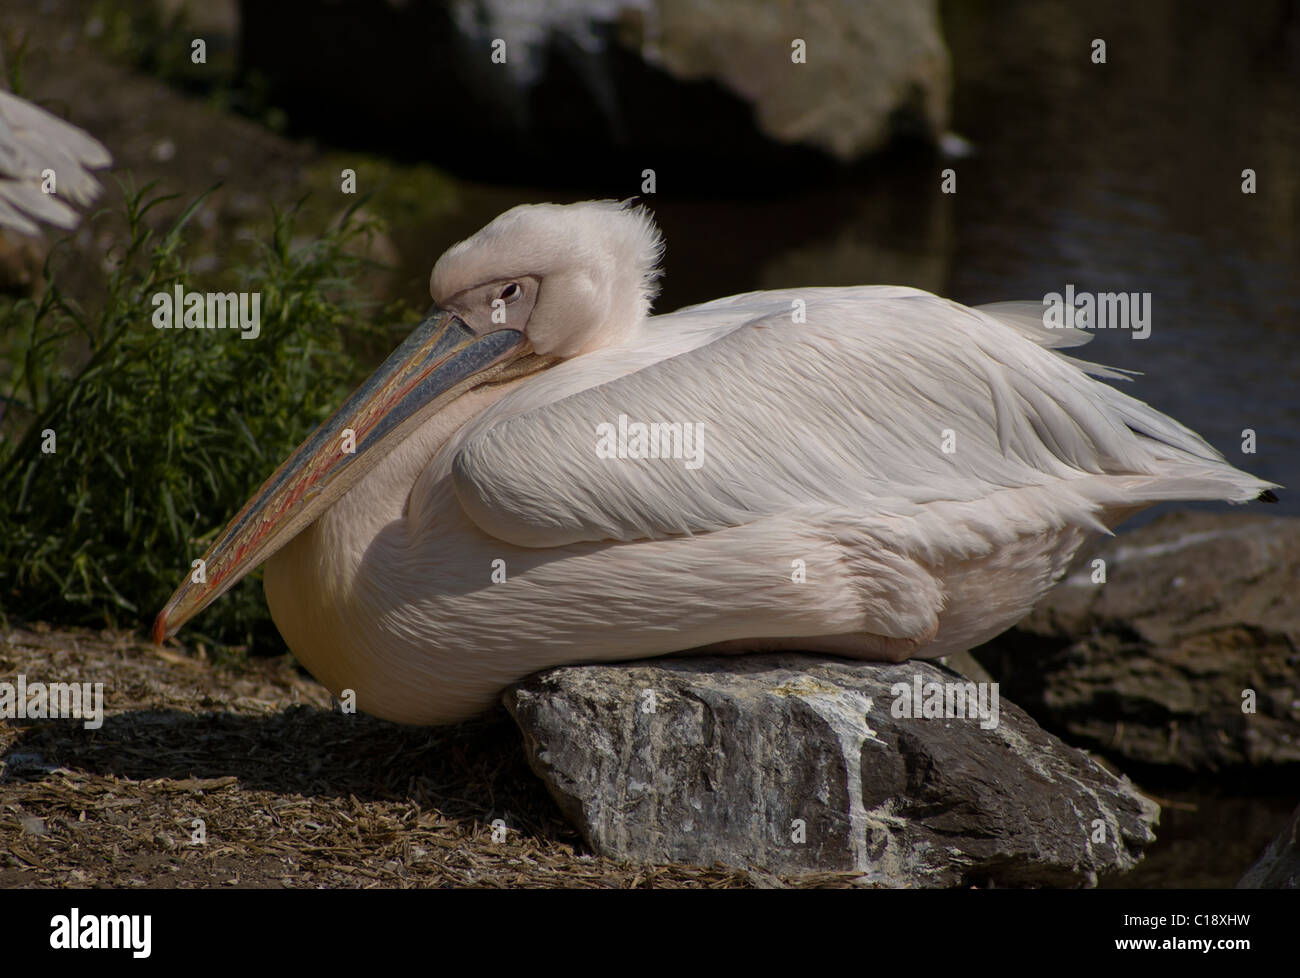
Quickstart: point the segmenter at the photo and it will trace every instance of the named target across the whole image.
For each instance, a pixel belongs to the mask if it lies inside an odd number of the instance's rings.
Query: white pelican
[[[277,470],[206,553],[206,583],[183,583],[157,618],[153,635],[161,642],[263,560],[269,609],[290,650],[334,695],[352,689],[359,709],[413,725],[454,721],[487,708],[504,686],[538,669],[578,661],[624,660],[702,648],[730,651],[798,649],[890,662],[965,650],[1013,625],[1058,578],[1083,538],[1163,499],[1255,500],[1272,485],[1234,468],[1193,431],[1092,377],[1118,375],[1050,350],[1080,343],[1080,333],[1045,329],[1016,310],[980,311],[907,287],[812,288],[738,295],[649,318],[662,243],[650,216],[641,208],[606,202],[515,207],[442,255],[431,273],[432,311],[374,375]],[[640,454],[637,423],[693,425],[692,457],[610,458],[608,433],[621,419],[631,436],[625,455]]]
[[[101,188],[89,171],[111,165],[111,156],[103,145],[80,129],[34,105],[7,92],[0,91],[0,228],[7,227],[34,236],[39,230],[36,220],[44,221],[64,229],[72,229],[78,222],[78,213],[64,199],[83,205],[90,203],[98,194]]]

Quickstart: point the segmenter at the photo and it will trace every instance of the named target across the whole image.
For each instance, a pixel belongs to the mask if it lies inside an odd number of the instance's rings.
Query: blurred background
[[[1154,312],[1150,338],[1100,332],[1087,358],[1140,372],[1130,391],[1201,433],[1235,464],[1288,487],[1268,515],[1300,513],[1300,3],[1275,0],[1229,5],[1202,0],[937,2],[930,0],[209,0],[32,0],[0,10],[4,86],[97,136],[115,156],[103,194],[75,232],[0,237],[0,618],[142,631],[215,531],[290,451],[398,341],[428,303],[428,270],[445,248],[516,203],[641,196],[657,215],[668,243],[660,311],[752,289],[882,283],[917,286],[971,304],[1063,292],[1150,292]],[[1192,797],[1197,804],[1167,804],[1163,844],[1170,857],[1130,883],[1231,883],[1294,800]],[[261,339],[152,330],[150,296],[178,284],[191,291],[257,290],[263,295]],[[220,655],[283,651],[253,575],[190,627],[187,640]],[[58,452],[42,452],[43,431],[57,432]],[[1255,431],[1256,453],[1242,454],[1243,429]],[[356,172],[356,194],[342,192],[343,171]],[[791,60],[794,38],[806,42],[806,61]],[[1244,169],[1255,171],[1255,193],[1242,193]],[[957,192],[940,192],[950,168]]]

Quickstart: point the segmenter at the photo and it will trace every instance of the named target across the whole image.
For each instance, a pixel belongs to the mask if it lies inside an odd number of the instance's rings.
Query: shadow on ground
[[[512,825],[530,834],[553,833],[556,819],[546,811],[553,806],[544,788],[526,767],[518,731],[504,710],[455,727],[428,729],[403,727],[362,715],[343,715],[305,704],[262,717],[223,711],[189,713],[177,710],[134,711],[106,717],[101,728],[94,731],[62,720],[34,720],[0,759],[5,762],[6,779],[39,780],[58,768],[129,781],[237,779],[244,788],[310,797],[355,798],[361,801],[413,801],[438,808],[449,817],[490,821],[508,811],[526,813],[527,824]]]

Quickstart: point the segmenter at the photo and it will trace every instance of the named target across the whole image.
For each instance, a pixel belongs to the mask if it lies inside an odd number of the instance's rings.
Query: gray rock
[[[1243,876],[1237,884],[1237,888],[1275,888],[1300,889],[1300,807],[1296,808],[1285,828],[1269,845],[1259,859]]]
[[[973,652],[1006,692],[1050,730],[1079,745],[1097,749],[1128,764],[1159,765],[1201,772],[1258,770],[1300,764],[1300,520],[1256,515],[1180,512],[1108,541],[1079,560],[1060,585],[1015,629]],[[1093,560],[1105,561],[1105,584],[1092,583]]]
[[[1001,699],[989,720],[897,717],[893,684],[964,683],[962,676],[928,663],[866,664],[822,657],[785,654],[661,659],[645,663],[560,667],[508,688],[502,698],[523,733],[528,761],[596,853],[633,862],[722,864],[790,875],[831,870],[854,874],[866,885],[910,886],[1009,885],[1080,886],[1133,866],[1152,838],[1159,807],[1087,756],[1047,734],[1015,706]],[[795,841],[802,820],[805,841]]]

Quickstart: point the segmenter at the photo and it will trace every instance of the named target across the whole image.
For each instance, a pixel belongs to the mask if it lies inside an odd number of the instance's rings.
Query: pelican
[[[36,106],[7,92],[0,91],[0,228],[9,228],[30,235],[39,234],[38,219],[67,230],[74,228],[80,220],[77,212],[59,197],[84,205],[92,201],[102,189],[90,171],[111,165],[111,156],[103,145],[83,131]]]
[[[627,660],[691,650],[739,652],[792,649],[886,662],[940,656],[973,647],[1017,622],[1059,577],[1084,538],[1164,499],[1253,501],[1273,485],[1238,470],[1188,428],[1098,379],[1123,375],[1060,353],[1088,334],[1046,328],[1019,306],[972,309],[917,289],[883,286],[751,292],[652,317],[662,242],[649,212],[626,202],[517,206],[441,256],[431,274],[432,309],[400,347],[272,476],[233,519],[155,620],[154,639],[160,643],[256,566],[267,561],[263,587],[275,622],[292,653],[335,695],[352,690],[359,709],[397,722],[431,725],[465,718],[490,706],[503,688],[538,669],[578,662]]]

